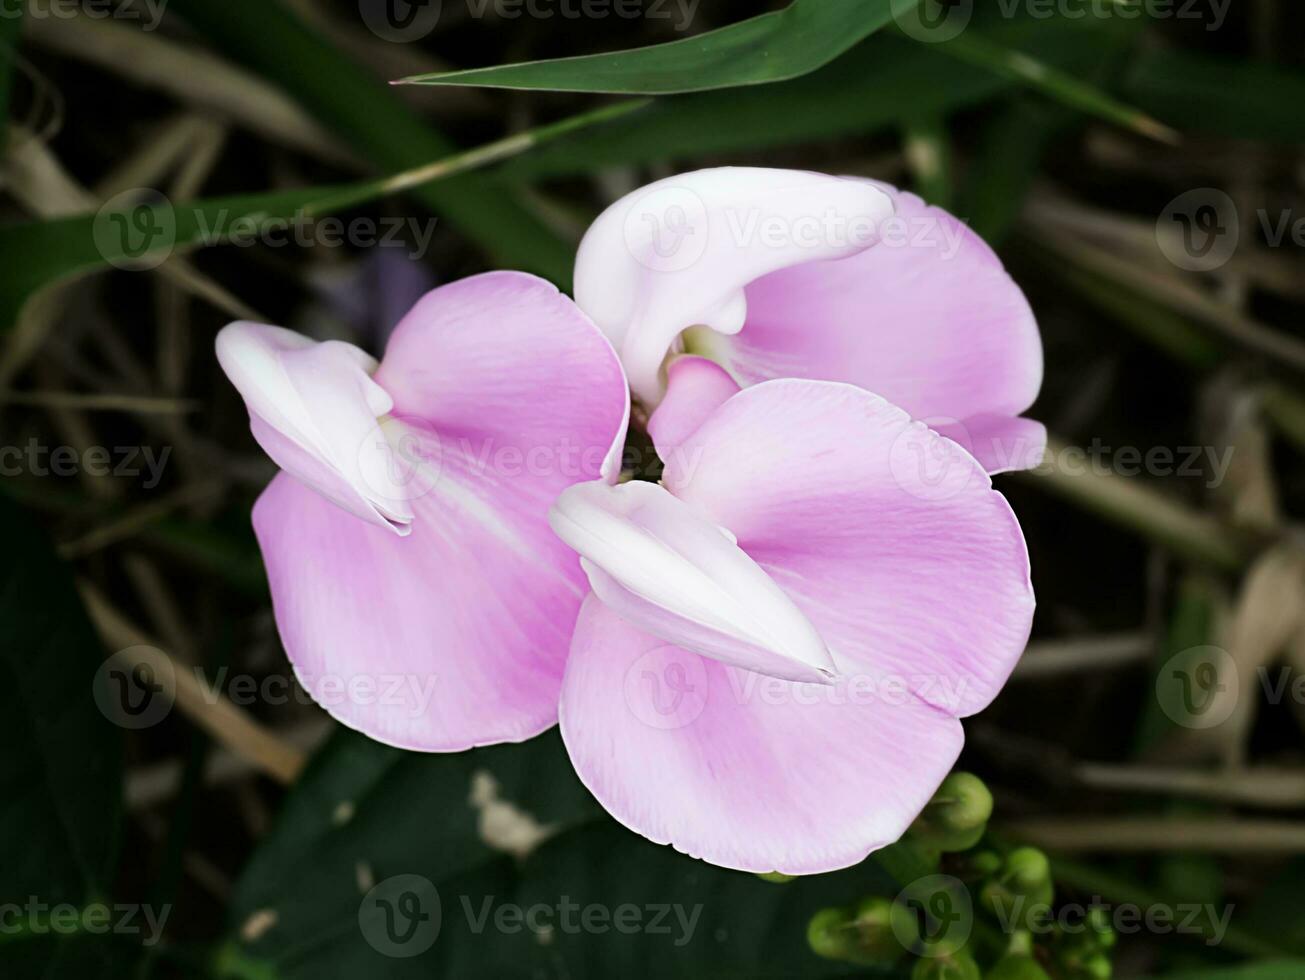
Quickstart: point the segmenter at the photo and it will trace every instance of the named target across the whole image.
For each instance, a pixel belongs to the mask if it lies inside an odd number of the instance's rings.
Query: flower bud
[[[908,945],[913,945],[918,933],[918,926],[914,915],[904,906],[884,897],[870,897],[858,904],[853,922],[856,930],[857,943],[862,959],[857,962],[892,963],[903,955]],[[906,938],[910,939],[911,943],[903,944]]]
[[[1002,872],[980,890],[980,902],[1003,922],[1012,918],[1023,928],[1033,928],[1048,911],[1054,896],[1050,863],[1043,851],[1030,847],[1020,847],[1007,854]]]
[[[972,955],[963,949],[944,957],[918,959],[912,970],[911,980],[981,980],[981,972]]]
[[[850,913],[846,909],[838,908],[826,908],[817,912],[809,922],[807,932],[807,941],[813,952],[826,959],[846,961],[855,949]]]
[[[822,910],[813,917],[808,926],[808,942],[813,951],[822,957],[867,966],[890,966],[907,952],[902,937],[915,937],[917,928],[915,919],[907,908],[883,897],[871,897],[860,902],[854,910],[831,908]]]
[[[962,851],[974,846],[982,837],[993,808],[993,797],[981,779],[969,773],[957,772],[948,776],[910,828],[910,833],[920,840],[944,851]]]
[[[985,975],[985,980],[1050,980],[1049,975],[1035,959],[1025,953],[1008,953],[997,962]]]

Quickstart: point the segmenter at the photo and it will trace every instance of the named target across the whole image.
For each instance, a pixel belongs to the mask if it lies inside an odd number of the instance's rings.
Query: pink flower
[[[677,175],[641,188],[613,204],[592,225],[580,246],[575,273],[577,302],[616,345],[636,396],[650,409],[659,402],[664,384],[663,365],[668,352],[681,350],[710,356],[744,386],[772,378],[793,377],[849,382],[881,396],[960,443],[992,473],[1037,465],[1046,443],[1042,425],[1019,416],[1032,404],[1042,382],[1042,348],[1034,319],[1025,299],[988,246],[956,218],[912,195],[873,181],[797,171],[728,167]]]
[[[557,534],[578,551],[593,590],[581,608],[561,691],[561,735],[583,782],[619,821],[651,839],[727,868],[804,874],[846,867],[899,837],[949,771],[963,743],[960,718],[983,709],[999,691],[1026,644],[1034,606],[1023,535],[1009,507],[974,457],[878,396],[844,383],[795,379],[767,381],[741,391],[721,367],[701,358],[672,360],[665,395],[648,426],[666,466],[663,483],[582,483],[563,491],[550,517]],[[921,457],[943,465],[926,473],[915,465]]]
[[[380,364],[359,349],[336,341],[318,343],[275,326],[231,323],[217,337],[218,360],[249,406],[253,435],[282,469],[259,499],[252,517],[267,569],[279,632],[300,682],[336,719],[382,742],[411,749],[447,751],[534,736],[555,723],[562,670],[585,583],[574,554],[549,531],[546,511],[560,492],[573,483],[615,477],[628,414],[628,391],[612,347],[572,302],[543,280],[522,273],[494,272],[462,280],[429,292],[396,327]]]

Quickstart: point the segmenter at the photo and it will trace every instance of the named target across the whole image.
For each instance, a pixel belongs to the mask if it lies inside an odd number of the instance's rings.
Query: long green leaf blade
[[[401,81],[414,84],[477,86],[513,89],[640,94],[671,94],[770,83],[798,77],[820,68],[903,13],[912,10],[919,0],[795,0],[787,7],[693,37],[637,49],[409,77]]]

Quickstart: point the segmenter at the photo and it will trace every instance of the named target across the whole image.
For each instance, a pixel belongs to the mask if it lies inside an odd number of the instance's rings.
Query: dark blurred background
[[[668,95],[618,120],[586,126],[472,174],[393,196],[365,192],[291,241],[227,241],[241,215],[272,213],[613,102],[612,95],[384,84],[401,76],[627,49],[693,37],[782,6],[727,2],[602,4],[455,0],[423,5],[275,0],[5,1],[1,23],[8,108],[0,235],[0,382],[5,536],[0,701],[0,973],[7,977],[512,977],[924,975],[900,954],[857,963],[815,956],[806,932],[815,913],[902,889],[892,859],[788,884],[715,869],[650,844],[610,822],[577,783],[556,737],[442,758],[399,753],[338,728],[294,686],[276,635],[248,510],[274,469],[249,437],[246,412],[211,355],[216,330],[246,317],[379,350],[397,318],[426,288],[491,267],[529,267],[566,287],[575,245],[590,219],[618,196],[662,175],[726,163],[868,175],[910,188],[960,215],[996,247],[1037,311],[1046,351],[1046,384],[1032,412],[1054,435],[1043,467],[997,479],[1026,529],[1039,605],[1032,644],[1007,691],[968,727],[962,767],[983,777],[997,801],[984,850],[1038,847],[1051,856],[1057,903],[1169,910],[1086,955],[1062,933],[1035,934],[1035,964],[1055,978],[1135,976],[1277,980],[1305,976],[1305,756],[1305,561],[1298,524],[1305,501],[1305,9],[1287,0],[927,4],[940,29],[897,18],[822,67],[776,83]],[[581,906],[701,909],[686,932],[474,926],[483,901],[554,907],[567,895]],[[366,895],[401,874],[439,888],[443,926],[427,948],[392,948],[369,932]],[[143,200],[166,218],[164,253],[133,254],[108,216]],[[111,670],[166,693],[149,712],[125,716],[113,706]],[[989,976],[1006,942],[979,910],[974,943]],[[974,885],[981,860],[948,854],[940,870]],[[1212,697],[1214,717],[1191,708],[1191,692]]]

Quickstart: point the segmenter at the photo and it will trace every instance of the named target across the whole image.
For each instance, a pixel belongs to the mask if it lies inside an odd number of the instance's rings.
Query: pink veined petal
[[[302,683],[337,720],[387,744],[424,751],[457,751],[476,745],[529,738],[553,724],[564,660],[586,582],[575,554],[554,536],[547,523],[548,506],[569,484],[597,479],[627,416],[629,396],[614,352],[591,322],[549,284],[524,274],[492,273],[444,286],[425,297],[397,330],[377,377],[393,396],[397,418],[388,423],[390,484],[404,489],[414,516],[411,535],[403,539],[354,519],[283,474],[274,480],[255,507],[254,524],[267,568],[277,622],[286,651]]]
[[[577,551],[597,597],[625,618],[651,633],[705,655],[778,677],[823,683],[832,676],[832,662],[819,635],[786,594],[734,542],[727,529],[715,525],[658,485],[636,480],[613,487],[600,482],[571,486],[560,495],[549,516],[557,536]]]
[[[982,709],[997,695],[1025,647],[1034,609],[1026,548],[1018,522],[977,461],[962,448],[878,397],[850,385],[793,379],[768,382],[746,389],[725,403],[668,462],[663,481],[673,492],[734,532],[740,546],[793,598],[820,632],[841,675],[895,679],[933,705],[961,718]]]
[[[681,356],[673,359],[668,367],[666,395],[648,420],[647,430],[660,457],[665,460],[726,400],[741,389],[724,368],[709,359],[693,356]]]
[[[582,607],[567,665],[560,706],[561,733],[579,776],[602,805],[621,823],[652,840],[724,867],[753,872],[818,873],[853,865],[874,850],[899,838],[956,761],[963,739],[960,722],[898,690],[798,684],[756,674],[701,657],[638,630],[591,596]]]
[[[1037,326],[1026,299],[987,244],[958,219],[912,195],[883,185],[895,198],[896,216],[882,225],[882,240],[874,247],[840,260],[794,265],[754,280],[746,289],[748,320],[736,337],[711,337],[712,351],[744,385],[781,376],[843,381],[871,390],[935,427],[951,423],[977,428],[986,417],[1014,418],[1031,406],[1041,386],[1043,359]],[[1015,453],[1019,446],[1004,446],[1002,451]]]
[[[932,428],[958,443],[977,459],[989,474],[1035,468],[1041,463],[1045,454],[1047,435],[1045,427],[1034,419],[981,415],[972,417],[964,423],[951,423],[931,424]],[[930,425],[931,420],[926,418],[921,420]]]
[[[392,409],[392,399],[370,376],[377,363],[360,349],[338,341],[318,342],[283,328],[237,321],[221,330],[215,343],[219,362],[247,404],[253,436],[276,463],[343,508],[370,523],[405,535],[412,517],[401,494],[392,497],[386,478],[390,449],[377,420]]]
[[[747,313],[743,287],[759,277],[793,265],[853,255],[873,244],[879,223],[893,214],[890,198],[871,182],[802,171],[722,166],[667,178],[630,193],[603,212],[588,230],[578,250],[575,274],[576,301],[617,346],[635,394],[648,406],[656,405],[662,393],[660,368],[680,332],[703,324],[726,335],[739,331]]]
[[[557,472],[575,482],[585,480],[601,466],[603,477],[614,482],[618,476],[629,413],[629,394],[618,357],[588,317],[546,280],[521,272],[495,271],[460,280],[428,293],[395,328],[375,379],[393,396],[396,415],[422,419],[437,430],[446,447],[451,443],[503,477],[517,471]]]

